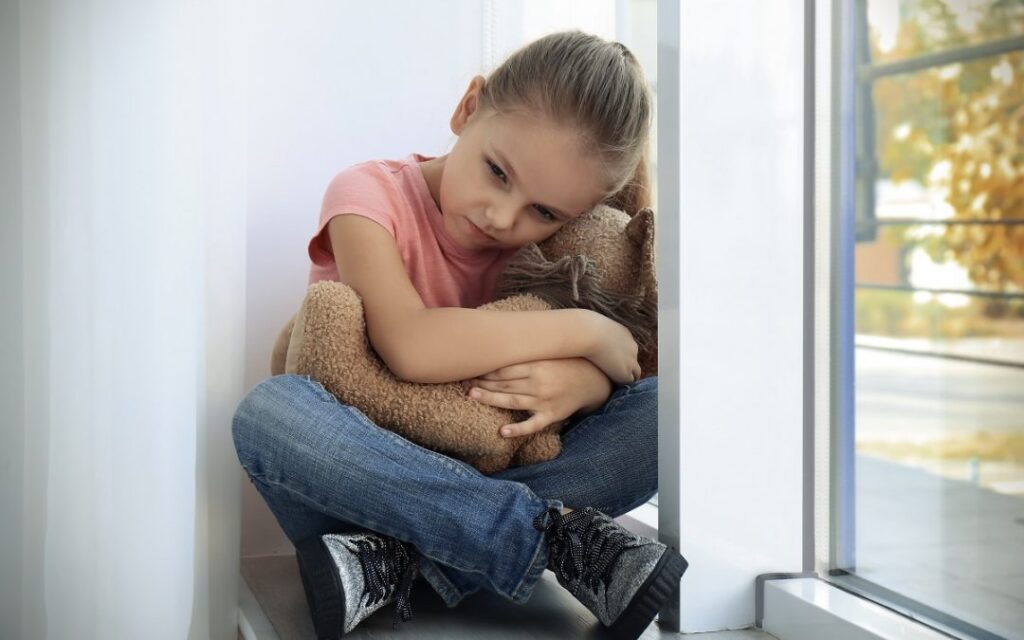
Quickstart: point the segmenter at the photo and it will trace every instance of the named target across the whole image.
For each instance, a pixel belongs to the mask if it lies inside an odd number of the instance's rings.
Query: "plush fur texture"
[[[371,421],[418,444],[466,461],[487,475],[511,466],[537,463],[556,457],[562,448],[558,433],[564,423],[553,424],[541,432],[508,440],[498,433],[500,426],[526,419],[527,414],[491,407],[468,398],[459,383],[421,384],[397,380],[374,352],[367,337],[361,299],[352,289],[338,282],[324,281],[312,284],[298,312],[286,323],[273,348],[271,373],[296,373],[314,378],[341,401],[363,412]],[[594,309],[630,327],[640,347],[639,359],[644,378],[657,373],[657,298],[654,259],[654,214],[649,208],[638,212],[632,219],[622,211],[600,206],[567,224],[543,244],[524,247],[505,271],[499,299],[480,308],[511,310],[538,310],[573,307]]]

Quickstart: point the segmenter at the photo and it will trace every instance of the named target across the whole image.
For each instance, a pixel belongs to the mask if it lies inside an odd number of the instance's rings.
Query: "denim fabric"
[[[657,377],[617,387],[602,410],[571,422],[562,432],[563,450],[557,459],[484,476],[470,465],[419,446],[372,423],[360,410],[341,403],[317,382],[305,376],[286,374],[267,378],[251,389],[239,404],[233,420],[233,439],[241,465],[293,544],[309,536],[335,532],[371,530],[413,544],[422,555],[420,572],[450,607],[482,587],[518,603],[525,602],[547,564],[548,552],[541,532],[533,528],[533,518],[547,508],[592,506],[615,518],[646,502],[657,491]]]

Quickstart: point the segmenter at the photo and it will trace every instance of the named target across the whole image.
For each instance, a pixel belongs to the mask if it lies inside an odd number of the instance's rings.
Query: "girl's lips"
[[[467,218],[467,222],[473,234],[477,236],[481,240],[493,242],[497,242],[495,238],[489,235],[484,232],[471,221]]]

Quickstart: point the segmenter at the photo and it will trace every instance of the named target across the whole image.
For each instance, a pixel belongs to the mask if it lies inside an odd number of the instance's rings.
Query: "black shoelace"
[[[613,564],[632,537],[621,529],[610,517],[591,507],[587,507],[564,515],[556,508],[549,508],[535,517],[533,526],[544,533],[549,547],[550,562],[549,567],[561,575],[568,584],[577,579],[596,593],[600,582],[608,585]],[[550,522],[545,524],[546,516],[550,518]]]
[[[410,620],[412,616],[410,597],[412,584],[418,573],[418,551],[410,545],[406,545],[392,537],[369,537],[371,538],[353,541],[357,548],[356,554],[360,561],[364,575],[364,594],[369,596],[367,605],[373,605],[391,596],[397,583],[397,599],[393,627],[397,627],[398,623]]]

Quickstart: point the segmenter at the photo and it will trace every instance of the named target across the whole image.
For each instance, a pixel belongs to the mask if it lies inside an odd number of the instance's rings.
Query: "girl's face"
[[[497,114],[477,109],[477,95],[483,79],[478,76],[471,84],[452,118],[452,129],[459,137],[453,149],[444,159],[439,188],[439,206],[444,216],[446,229],[462,247],[473,250],[512,249],[546,239],[567,222],[593,207],[607,195],[602,168],[595,158],[584,153],[580,135],[576,131],[558,126],[544,118]]]

